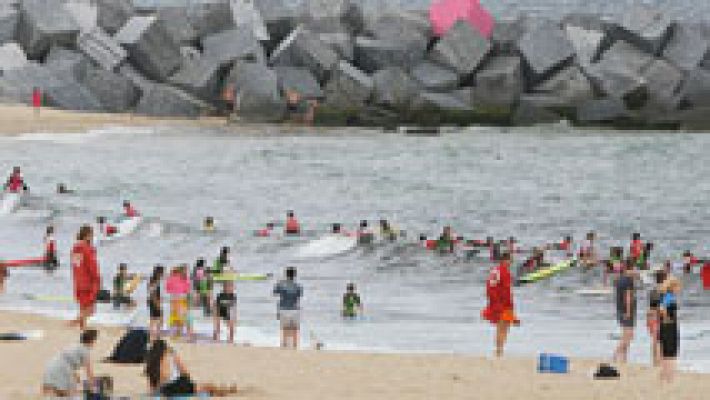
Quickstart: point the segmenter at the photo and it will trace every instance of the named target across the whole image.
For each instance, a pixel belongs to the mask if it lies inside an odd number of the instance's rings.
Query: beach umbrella
[[[491,14],[480,4],[479,0],[437,0],[432,3],[429,12],[429,17],[433,32],[437,36],[443,36],[457,21],[462,20],[467,22],[483,36],[487,38],[491,37],[495,22]]]

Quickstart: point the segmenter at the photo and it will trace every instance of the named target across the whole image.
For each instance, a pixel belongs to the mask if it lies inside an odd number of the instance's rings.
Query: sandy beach
[[[621,370],[622,378],[617,381],[593,381],[589,373],[597,362],[592,360],[571,360],[571,372],[566,375],[543,375],[536,373],[534,360],[513,358],[501,360],[452,355],[410,355],[351,353],[305,350],[297,351],[216,344],[200,344],[174,343],[175,347],[185,360],[195,380],[219,383],[237,383],[245,389],[238,398],[253,399],[305,399],[324,398],[358,399],[505,399],[585,400],[589,399],[620,400],[643,399],[702,400],[710,390],[710,382],[705,375],[683,373],[671,386],[660,386],[655,369],[641,366],[631,366]],[[58,351],[76,342],[78,332],[67,327],[65,322],[32,315],[2,312],[0,316],[0,331],[43,330],[43,339],[20,342],[0,342],[3,363],[0,368],[0,399],[26,399],[41,398],[38,393],[44,365]],[[122,329],[101,327],[98,344],[92,356],[95,361],[97,375],[114,376],[116,395],[138,398],[147,392],[141,366],[118,366],[98,362],[108,355],[122,333]]]

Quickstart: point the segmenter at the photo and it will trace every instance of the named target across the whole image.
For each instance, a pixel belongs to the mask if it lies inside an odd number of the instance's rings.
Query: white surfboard
[[[110,236],[101,235],[99,239],[102,242],[106,242],[114,240],[128,236],[134,233],[139,227],[143,219],[141,216],[130,218],[125,218],[114,224],[116,228],[116,233]]]
[[[596,288],[580,289],[575,291],[575,293],[581,296],[592,297],[599,297],[612,296],[613,292],[612,288],[600,287],[602,288]]]
[[[0,202],[0,215],[7,215],[12,213],[16,211],[19,207],[22,200],[23,194],[22,192],[6,192],[2,195],[2,199]]]
[[[298,248],[295,255],[299,258],[314,258],[334,256],[351,250],[357,246],[357,238],[340,235],[331,234],[312,241]]]

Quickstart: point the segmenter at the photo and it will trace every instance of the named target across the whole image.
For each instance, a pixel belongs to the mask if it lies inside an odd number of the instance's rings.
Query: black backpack
[[[617,369],[607,364],[600,364],[597,371],[594,375],[594,379],[619,379],[620,375]]]
[[[145,329],[131,329],[123,336],[116,346],[112,355],[106,360],[110,362],[126,364],[140,364],[144,362],[147,353],[149,340],[149,332]]]

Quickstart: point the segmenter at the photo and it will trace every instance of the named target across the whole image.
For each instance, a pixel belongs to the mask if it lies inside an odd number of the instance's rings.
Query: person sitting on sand
[[[363,313],[363,308],[360,296],[356,291],[355,283],[349,283],[346,288],[346,292],[343,297],[343,307],[342,314],[344,318],[355,318]]]
[[[83,367],[85,370],[87,382],[93,382],[94,380],[92,364],[90,360],[90,354],[91,350],[94,346],[98,336],[98,331],[91,329],[82,332],[80,336],[80,344],[63,351],[60,354],[50,361],[45,370],[42,385],[42,392],[43,396],[52,397],[70,397],[79,394],[79,379],[78,370]]]
[[[182,397],[190,397],[196,395],[206,394],[213,397],[225,397],[237,394],[237,386],[233,385],[226,387],[210,384],[198,384],[194,383],[182,360],[174,350],[170,348],[164,340],[160,339],[154,341],[147,354],[145,372],[148,382],[148,386],[153,395],[169,398]]]
[[[126,287],[129,281],[136,277],[132,274],[128,274],[127,265],[128,264],[122,263],[119,266],[118,271],[114,278],[113,285],[114,283],[113,300],[114,309],[118,310],[124,305],[130,309],[135,308],[135,302],[131,299],[130,294],[126,292]]]
[[[220,337],[221,321],[222,319],[226,322],[228,329],[228,342],[233,343],[234,339],[236,316],[236,308],[237,298],[234,291],[235,284],[231,281],[228,281],[223,284],[222,290],[217,296],[215,301],[214,322],[214,329],[213,340],[218,341]]]

